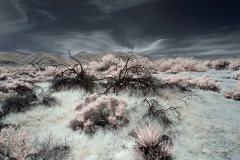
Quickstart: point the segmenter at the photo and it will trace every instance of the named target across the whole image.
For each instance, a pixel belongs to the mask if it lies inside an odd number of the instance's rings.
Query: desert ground
[[[27,159],[37,159],[104,160],[139,160],[144,159],[151,160],[155,159],[192,160],[238,160],[240,156],[240,129],[239,125],[240,119],[240,57],[231,57],[211,59],[196,59],[189,57],[161,58],[157,59],[131,53],[113,53],[103,54],[94,58],[92,54],[84,53],[66,58],[58,55],[38,54],[27,57],[16,53],[0,53],[0,112],[0,159],[22,160]]]

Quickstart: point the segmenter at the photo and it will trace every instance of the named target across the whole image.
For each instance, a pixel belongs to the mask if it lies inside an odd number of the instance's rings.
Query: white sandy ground
[[[205,91],[193,89],[191,94],[184,94],[177,92],[172,93],[166,92],[166,97],[162,98],[158,97],[161,104],[166,107],[181,107],[180,112],[182,117],[181,121],[170,128],[162,129],[163,132],[171,137],[173,141],[173,156],[175,160],[240,160],[240,129],[239,125],[240,121],[240,102],[225,98],[222,93],[228,88],[233,88],[236,81],[232,79],[232,72],[227,70],[220,71],[210,70],[208,72],[214,79],[219,81],[222,89],[220,93],[209,91]],[[130,96],[125,93],[119,95],[127,100],[128,104],[126,110],[130,123],[120,131],[108,131],[98,130],[93,137],[89,137],[82,133],[75,132],[68,127],[69,119],[76,113],[73,106],[86,94],[82,91],[64,91],[52,94],[60,101],[59,105],[49,108],[40,106],[30,111],[26,112],[27,114],[22,113],[9,115],[4,121],[6,123],[18,123],[27,129],[32,137],[39,137],[42,139],[47,138],[50,134],[54,135],[56,140],[69,141],[72,147],[71,154],[71,159],[78,160],[138,160],[142,158],[136,157],[132,149],[132,145],[134,145],[134,140],[128,135],[131,131],[139,122],[143,122],[142,117],[147,110],[141,103],[144,97],[134,96]],[[206,73],[188,72],[184,72],[183,75],[190,76],[194,76],[198,77]],[[40,86],[45,87],[49,83],[41,83]],[[32,117],[42,120],[40,121],[30,118]],[[157,76],[161,77],[166,74],[160,74]],[[37,92],[42,91],[38,88]],[[230,77],[230,79],[225,78]]]

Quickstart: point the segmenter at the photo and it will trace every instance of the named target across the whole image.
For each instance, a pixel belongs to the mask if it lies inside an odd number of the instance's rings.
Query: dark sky
[[[46,52],[65,52],[63,48],[70,50],[74,54],[84,51],[95,53],[114,50],[115,51],[130,51],[133,47],[135,52],[139,52],[147,54],[164,55],[220,55],[240,52],[240,2],[237,0],[0,0],[0,51],[11,51],[29,54],[39,51]]]

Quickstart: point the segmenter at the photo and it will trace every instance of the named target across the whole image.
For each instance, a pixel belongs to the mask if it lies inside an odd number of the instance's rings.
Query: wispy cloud
[[[157,1],[155,0],[90,0],[90,2],[99,8],[104,12],[112,12],[122,9],[136,6],[142,4],[154,1]]]
[[[10,0],[6,1],[0,1],[0,22],[1,20],[0,27],[0,35],[2,35],[18,31],[23,29],[27,27],[28,18],[25,11],[20,3],[20,0]]]
[[[225,33],[219,34],[221,33],[215,33],[203,35],[195,35],[178,38],[174,38],[163,41],[162,46],[160,52],[167,55],[190,55],[194,56],[207,55],[222,55],[235,53],[240,51],[240,48],[238,43],[240,40],[239,35],[240,37],[240,32],[236,31],[236,32]]]
[[[64,48],[69,50],[74,54],[78,53],[82,51],[86,51],[94,53],[98,53],[108,51],[127,51],[126,47],[123,46],[114,41],[109,35],[107,31],[103,31],[101,32],[92,32],[86,33],[70,32],[66,34],[61,35],[32,35],[32,40],[34,40],[36,44],[40,45],[41,46],[45,46],[45,48],[51,48],[53,51],[58,52],[65,52]]]
[[[159,52],[163,46],[161,45],[164,40],[165,39],[158,39],[152,42],[146,42],[136,43],[135,46],[134,51],[138,53],[153,54],[159,53]]]
[[[58,19],[58,18],[48,11],[44,10],[39,10],[37,11],[47,19],[52,22],[53,21],[57,21]]]

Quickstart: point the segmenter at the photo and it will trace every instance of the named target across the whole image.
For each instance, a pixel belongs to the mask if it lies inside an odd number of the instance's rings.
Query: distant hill
[[[74,58],[78,60],[82,63],[85,63],[96,60],[97,58],[98,60],[98,56],[96,54],[85,52],[81,52],[73,56]]]
[[[23,65],[31,64],[32,65],[50,65],[54,66],[62,64],[66,64],[67,65],[71,64],[71,61],[69,59],[57,54],[52,54],[39,52],[35,54],[29,56],[24,59],[22,59],[19,63]]]
[[[49,53],[38,52],[32,55],[28,55],[28,56],[18,53],[12,52],[0,52],[0,66],[5,66],[10,65],[8,66],[25,65],[43,65],[41,64],[55,66],[61,64],[69,65],[74,64],[78,63],[70,57],[66,58],[59,54]],[[82,63],[87,63],[93,61],[100,61],[104,55],[108,54],[112,54],[116,57],[124,60],[124,61],[128,59],[132,54],[131,52],[127,53],[123,52],[119,52],[111,51],[109,52],[104,52],[97,54],[90,53],[86,52],[81,52],[73,56],[74,58],[78,60]],[[145,57],[147,57],[151,59],[150,55]],[[138,54],[133,54],[136,55],[140,55]]]
[[[20,63],[18,62],[26,58],[27,56],[24,55],[19,53],[11,52],[0,52],[0,66],[9,65],[17,65]]]

